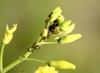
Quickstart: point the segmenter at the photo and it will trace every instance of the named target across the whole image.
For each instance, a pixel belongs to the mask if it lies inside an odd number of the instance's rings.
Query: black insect
[[[53,23],[53,24],[49,26],[49,34],[55,34],[56,33],[55,30],[58,26],[58,20],[56,19]]]

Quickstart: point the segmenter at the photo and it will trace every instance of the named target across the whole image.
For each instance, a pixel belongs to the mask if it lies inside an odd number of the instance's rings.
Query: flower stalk
[[[35,50],[39,49],[42,45],[47,44],[63,44],[70,43],[77,40],[77,39],[81,38],[81,34],[75,34],[69,35],[69,33],[70,33],[74,30],[75,26],[74,22],[73,24],[71,20],[65,20],[64,16],[62,15],[62,11],[60,7],[58,7],[51,12],[46,20],[45,24],[46,22],[46,24],[38,39],[34,44],[33,42],[33,45],[27,49],[26,53],[22,56],[21,56],[16,60],[4,68],[3,67],[3,54],[5,45],[9,44],[11,41],[13,37],[13,34],[17,28],[17,24],[14,24],[12,28],[10,29],[8,25],[6,27],[6,31],[5,35],[3,39],[3,43],[0,56],[0,71],[1,73],[5,73],[9,71],[10,70],[24,61],[34,61],[46,64],[46,66],[42,67],[38,67],[40,68],[34,72],[37,73],[58,73],[55,68],[57,67],[61,69],[75,69],[76,67],[75,65],[71,63],[64,60],[57,61],[53,61],[49,62],[49,64],[46,63],[48,62],[46,62],[42,60],[32,58],[28,58]],[[51,42],[50,40],[49,42],[49,38],[52,38]]]
[[[3,68],[3,55],[5,46],[10,43],[13,37],[13,33],[15,32],[17,28],[17,24],[14,24],[12,28],[10,28],[7,24],[6,27],[6,31],[4,35],[3,42],[0,54],[0,72],[2,72]]]
[[[2,46],[0,54],[0,71],[4,70],[3,69],[3,56],[5,45],[6,44],[2,44]]]

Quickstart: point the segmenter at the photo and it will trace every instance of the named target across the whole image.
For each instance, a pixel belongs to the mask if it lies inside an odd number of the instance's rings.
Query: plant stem
[[[24,55],[25,56],[20,57],[16,60],[10,64],[1,71],[1,73],[6,73],[7,72],[19,64],[24,61],[30,56],[33,51],[32,52],[33,48],[35,48],[36,47],[32,47],[31,49],[30,47],[27,51]],[[37,41],[36,44],[36,45],[40,44],[40,43],[42,39],[42,37],[40,36]],[[37,49],[35,49],[35,50],[36,50]]]
[[[57,42],[42,42],[42,44],[57,44]]]
[[[33,61],[45,64],[48,63],[43,60],[32,58],[27,58],[26,61]]]
[[[35,45],[35,47],[33,46],[27,50],[27,52],[23,55],[25,56],[23,56],[20,58],[19,58],[4,68],[1,72],[2,73],[6,73],[7,72],[19,64],[24,61],[30,56],[33,51],[34,50],[32,49],[37,50],[36,48],[37,46],[41,46],[42,44],[41,43],[43,39],[43,37],[41,35],[36,42]],[[45,62],[41,60],[42,61],[35,59],[34,60],[35,61],[43,63],[47,63]],[[50,24],[49,22],[48,24]],[[32,60],[34,59],[30,59]]]
[[[2,44],[2,46],[0,54],[0,73],[3,69],[3,56],[5,45],[6,44]]]
[[[2,73],[6,73],[7,72],[22,62],[33,52],[27,51],[21,60],[21,58],[19,58],[15,61],[3,69],[4,70],[0,72]],[[30,49],[31,49],[31,48],[30,47]]]

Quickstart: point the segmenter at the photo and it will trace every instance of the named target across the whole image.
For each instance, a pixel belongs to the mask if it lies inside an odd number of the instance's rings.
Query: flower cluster
[[[65,20],[64,16],[62,15],[62,11],[60,7],[58,7],[52,11],[49,15],[46,21],[45,20],[46,25],[41,34],[42,39],[43,40],[39,41],[39,45],[46,44],[63,44],[70,43],[77,40],[81,38],[81,34],[69,34],[74,30],[75,26],[75,22],[74,24],[71,20]],[[58,70],[57,72],[56,68],[65,69],[73,69],[73,71],[76,67],[77,66],[67,61],[63,60],[55,60],[53,61],[52,61],[48,63],[47,64],[49,65],[39,67],[34,73],[58,73]],[[51,42],[47,42],[47,38],[48,39],[52,37],[53,38],[52,42],[50,41]]]
[[[58,7],[52,11],[49,15],[45,22],[46,25],[45,26],[43,30],[40,35],[39,39],[30,47],[29,47],[27,51],[24,55],[25,56],[19,57],[19,59],[9,65],[5,68],[3,70],[3,53],[5,45],[9,44],[13,38],[13,35],[17,28],[17,24],[14,24],[12,28],[10,28],[7,24],[6,27],[6,31],[4,35],[2,49],[1,47],[0,60],[0,72],[5,73],[17,65],[25,60],[35,61],[47,64],[44,66],[39,67],[34,73],[58,73],[58,70],[57,72],[56,68],[63,69],[70,69],[74,70],[76,67],[77,66],[67,61],[63,60],[55,60],[48,62],[46,62],[42,60],[30,58],[28,58],[31,53],[42,45],[45,44],[63,44],[70,43],[77,40],[81,38],[81,34],[69,34],[74,30],[75,26],[75,22],[74,24],[71,20],[66,20],[64,16],[62,15],[62,11],[60,7]],[[52,38],[51,41],[48,39]]]
[[[45,27],[42,32],[41,35],[43,39],[40,43],[40,45],[43,44],[52,44],[56,43],[57,45],[57,43],[62,44],[70,43],[74,41],[76,41],[76,40],[81,38],[81,34],[69,34],[74,30],[75,26],[75,22],[74,24],[71,20],[66,20],[62,14],[62,11],[60,7],[58,7],[52,11],[49,15],[45,22],[46,23]],[[53,42],[46,42],[47,40],[46,41],[44,40],[49,38],[52,37],[55,39],[51,41]]]

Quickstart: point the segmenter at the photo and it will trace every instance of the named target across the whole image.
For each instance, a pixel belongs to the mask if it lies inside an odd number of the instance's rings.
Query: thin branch
[[[5,45],[6,44],[2,44],[2,46],[0,54],[0,73],[3,69],[3,56]]]

